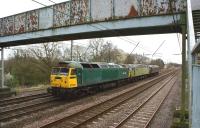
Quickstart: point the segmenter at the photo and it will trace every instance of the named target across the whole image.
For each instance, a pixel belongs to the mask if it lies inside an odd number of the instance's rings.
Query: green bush
[[[5,81],[5,85],[8,87],[13,88],[17,87],[18,83],[19,84],[18,80],[13,77],[9,79],[6,79]]]

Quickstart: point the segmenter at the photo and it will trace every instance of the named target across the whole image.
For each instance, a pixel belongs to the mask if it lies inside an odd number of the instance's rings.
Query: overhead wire
[[[57,4],[57,3],[51,0],[47,0],[55,4]]]
[[[131,55],[135,50],[138,46],[140,42],[139,41],[132,51],[128,54],[126,58],[127,58],[126,60],[128,63],[128,57],[131,56]]]
[[[118,38],[129,43],[136,45],[136,43],[133,43],[137,41],[132,42],[134,41],[130,41],[130,39],[125,39],[121,37],[116,37]],[[71,16],[61,11],[51,7],[50,8],[59,12],[70,17]],[[44,4],[35,0],[32,0],[32,1],[37,3],[43,6],[47,7],[48,6]],[[98,27],[91,24],[87,24],[89,25],[100,30],[105,30],[103,29]],[[122,35],[118,32],[114,30],[111,30],[113,32],[116,34],[118,35],[116,36],[118,36]],[[102,27],[103,27],[107,30],[110,30],[110,29],[100,24],[97,24]],[[146,49],[140,46],[139,45],[140,48],[146,51],[151,52],[153,51],[151,51]],[[50,2],[55,3],[57,3],[51,0],[49,0]]]
[[[134,45],[136,46],[137,44],[136,45],[137,42],[130,39],[126,37],[123,38],[122,36],[121,38],[120,35],[120,33],[114,30],[111,31],[113,32],[118,36],[119,36],[119,37],[116,37],[117,38],[118,38],[124,41]],[[138,46],[139,47],[144,50],[149,52],[153,52],[144,48],[145,47]],[[97,24],[102,27],[103,27],[108,30],[110,30],[110,29],[100,24]],[[101,28],[100,27],[100,29],[101,29]],[[124,39],[125,38],[127,39]]]
[[[129,55],[131,55],[135,50],[138,46],[140,42],[138,42],[136,46],[134,48]]]
[[[167,40],[164,40],[159,46],[156,50],[152,55],[152,58],[156,53],[162,46],[165,42]]]

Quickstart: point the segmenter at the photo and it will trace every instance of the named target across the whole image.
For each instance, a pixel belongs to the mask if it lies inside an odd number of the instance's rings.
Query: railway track
[[[46,109],[54,106],[57,105],[63,104],[63,102],[61,103],[60,101],[59,103],[53,102],[58,100],[56,97],[54,100],[54,97],[47,93],[39,93],[41,94],[36,94],[25,96],[16,97],[0,100],[1,101],[0,104],[0,122],[5,122],[9,121],[13,119],[19,118],[32,113],[37,112],[41,110],[45,110]],[[35,100],[40,100],[42,101],[35,103],[34,104]],[[48,98],[50,100],[44,100]],[[29,102],[34,102],[30,104]]]
[[[58,105],[60,103],[58,98],[52,97],[54,96],[44,95],[40,95],[38,99],[38,96],[31,97],[26,99],[20,99],[16,107],[16,104],[7,106],[5,107],[1,107],[0,110],[0,122],[5,122],[15,118],[18,118],[28,114],[36,112],[41,110],[46,109],[55,105]],[[29,102],[24,102],[27,101]]]
[[[115,122],[109,127],[116,128],[121,128],[119,127],[128,128],[132,127],[141,128],[147,128],[150,123],[151,119],[152,120],[156,113],[159,109],[161,105],[168,95],[172,88],[175,83],[176,83],[177,79],[178,78],[174,78],[166,84],[164,84],[153,93],[147,99],[143,101],[144,102],[136,107],[131,107],[120,117],[122,118],[119,122]]]
[[[51,94],[45,93],[40,93],[38,94],[34,94],[26,96],[22,96],[18,97],[9,98],[1,100],[0,101],[0,107],[4,107],[10,105],[19,104],[23,102],[25,102],[36,99],[43,98],[51,96]]]
[[[42,124],[38,127],[44,128],[55,127],[71,127],[69,128],[76,127],[90,127],[90,125],[88,124],[95,122],[95,120],[102,120],[103,115],[105,114],[109,114],[113,113],[122,107],[127,105],[127,102],[133,100],[137,101],[136,107],[142,99],[146,99],[154,90],[156,90],[160,91],[156,88],[160,88],[163,87],[172,79],[175,72],[170,72],[143,84],[138,86],[132,90],[129,91],[110,99],[97,104],[93,106],[79,111],[75,113],[70,115],[64,116],[61,118],[53,120],[50,121]],[[146,94],[142,96],[141,97],[142,94]],[[162,85],[159,84],[162,83]],[[167,80],[166,78],[167,76]]]

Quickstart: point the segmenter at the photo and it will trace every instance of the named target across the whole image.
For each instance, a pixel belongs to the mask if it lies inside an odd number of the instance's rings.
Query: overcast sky
[[[141,54],[143,54],[149,57],[153,57],[149,55],[146,54],[153,54],[160,45],[164,41],[164,43],[161,48],[156,52],[160,54],[158,54],[152,58],[154,59],[158,58],[162,58],[165,62],[172,62],[181,63],[181,60],[180,49],[177,36],[181,38],[181,35],[173,34],[163,34],[161,35],[150,35],[136,36],[122,37],[126,40],[130,40],[134,43],[137,44],[137,42],[140,42],[139,47],[138,46],[134,52],[134,53]],[[31,0],[1,0],[0,9],[0,18],[11,15],[15,14],[34,9],[42,7],[43,6],[36,3]],[[114,38],[105,38],[105,40],[107,40],[112,41],[114,45],[128,53],[132,51],[135,46],[135,45],[123,40],[117,37],[112,37]],[[88,43],[88,40],[76,40],[75,43],[79,44],[79,43],[83,45]],[[51,5],[52,3],[47,0],[37,0],[40,2],[45,4],[46,5]],[[7,49],[5,51],[5,57],[7,58],[11,52],[11,50]],[[57,3],[62,2],[68,0],[52,0]],[[66,46],[69,45],[69,42],[66,42]],[[181,44],[181,39],[179,38],[180,46]]]

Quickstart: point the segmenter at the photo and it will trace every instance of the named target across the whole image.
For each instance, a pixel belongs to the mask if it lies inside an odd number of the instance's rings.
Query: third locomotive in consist
[[[96,62],[90,62],[92,63],[86,62],[67,61],[63,62],[60,62],[56,67],[52,68],[52,70],[50,78],[50,82],[51,86],[48,90],[50,92],[54,95],[63,96],[68,96],[72,94],[77,94],[81,92],[87,93],[87,92],[99,90],[105,88],[109,86],[118,85],[123,82],[127,82],[145,78],[150,76],[157,75],[159,72],[159,67],[155,65],[132,64],[124,64],[120,65],[112,63]]]

